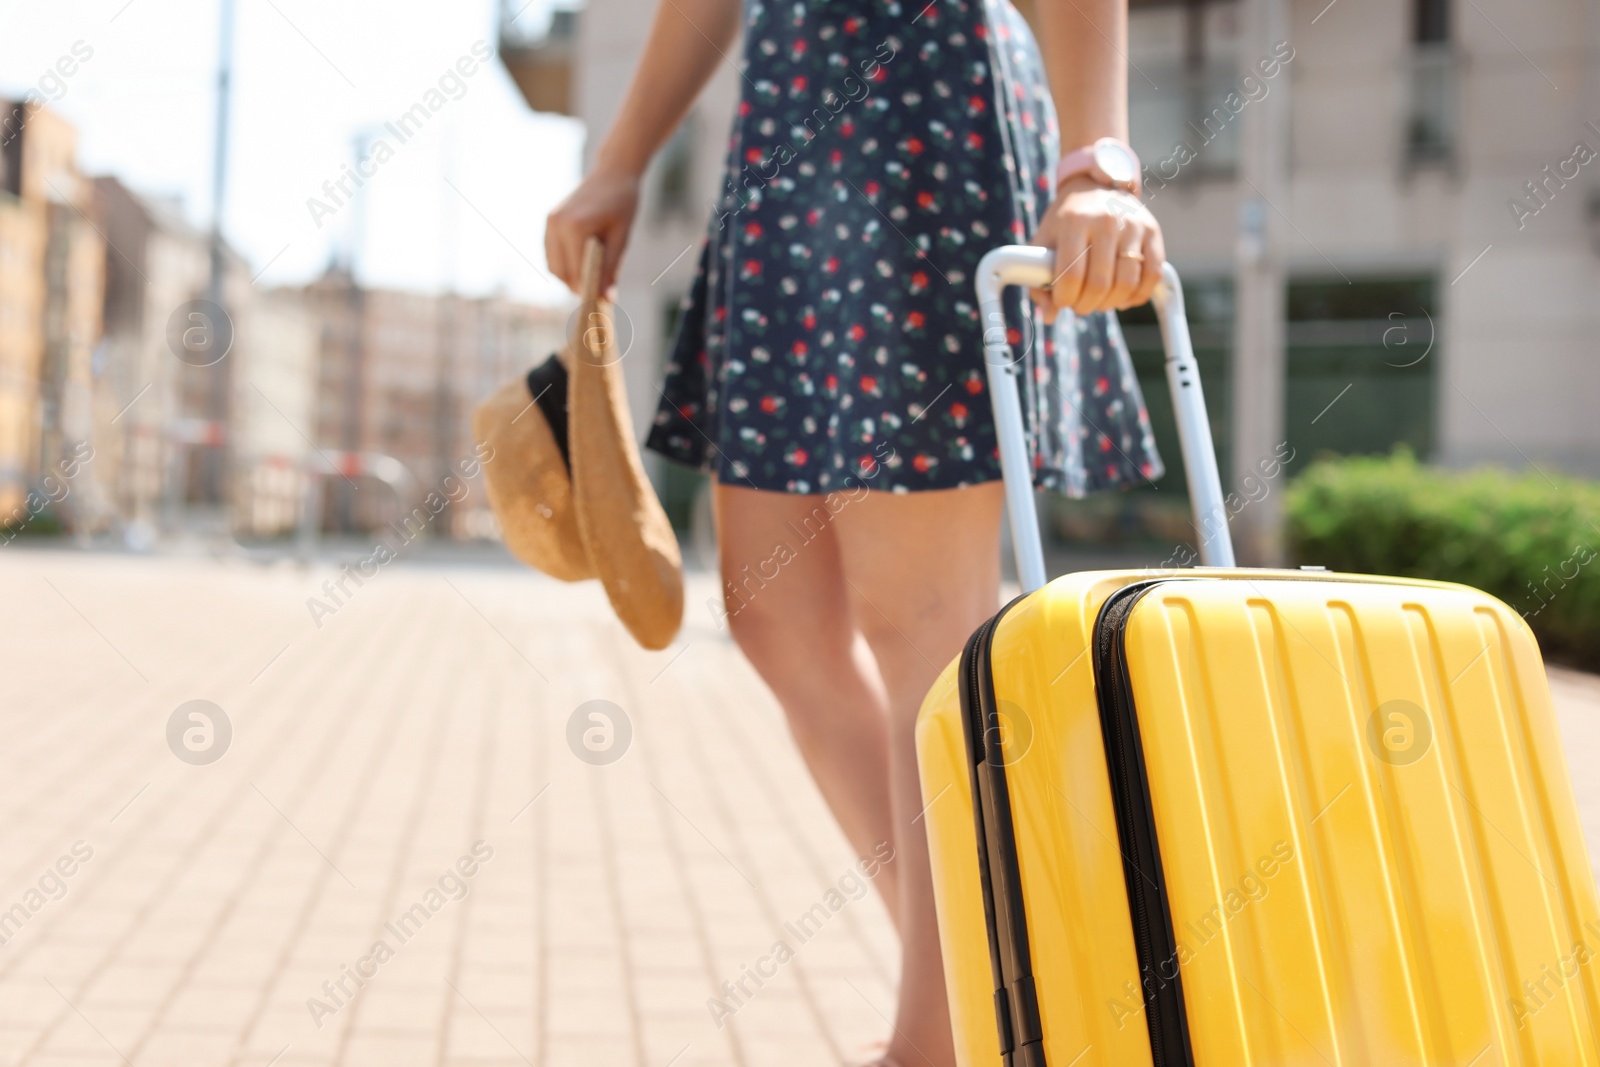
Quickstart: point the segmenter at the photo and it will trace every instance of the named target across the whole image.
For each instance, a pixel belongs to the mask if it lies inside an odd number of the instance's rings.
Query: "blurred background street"
[[[642,43],[653,1],[317,5],[301,0],[68,1],[47,6],[0,1],[0,342],[0,518],[9,535],[58,535],[141,550],[188,541],[279,541],[377,530],[408,515],[453,473],[467,492],[426,517],[427,538],[495,539],[479,476],[460,478],[472,404],[561,345],[572,303],[542,263],[543,216],[575,182],[617,105]],[[1492,462],[1540,478],[1600,476],[1600,362],[1592,358],[1600,319],[1600,176],[1600,13],[1580,0],[1555,0],[1532,9],[1447,1],[1134,0],[1128,33],[1132,139],[1144,162],[1146,194],[1182,273],[1223,471],[1242,502],[1231,517],[1245,559],[1280,563],[1296,556],[1303,516],[1281,489],[1321,457],[1409,453],[1451,469]],[[712,212],[739,75],[730,59],[651,167],[618,290],[619,333],[633,414],[641,433],[657,402],[662,362]],[[1169,473],[1135,492],[1048,503],[1049,535],[1069,543],[1172,544],[1190,536],[1154,317],[1138,308],[1122,316]],[[646,457],[674,524],[709,539],[705,476]]]

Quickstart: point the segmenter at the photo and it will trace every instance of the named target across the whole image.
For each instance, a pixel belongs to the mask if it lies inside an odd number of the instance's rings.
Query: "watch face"
[[[1121,184],[1131,184],[1137,179],[1138,167],[1136,158],[1128,148],[1117,142],[1109,139],[1098,142],[1094,147],[1094,159],[1096,164],[1103,173],[1114,182]]]

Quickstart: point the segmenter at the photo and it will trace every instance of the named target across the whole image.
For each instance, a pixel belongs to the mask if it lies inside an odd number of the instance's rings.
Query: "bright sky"
[[[566,290],[541,278],[543,217],[577,179],[583,128],[574,120],[531,113],[497,59],[478,64],[472,50],[495,47],[495,0],[236,0],[233,117],[224,227],[227,237],[263,274],[262,285],[297,282],[313,277],[362,229],[357,258],[362,275],[372,285],[428,290],[450,286],[479,295],[499,288],[539,302],[557,302]],[[39,85],[80,132],[80,164],[89,175],[114,174],[139,192],[180,195],[191,220],[209,225],[220,0],[0,0],[0,94],[15,99]],[[340,174],[354,159],[354,141],[365,129],[387,138],[395,151],[366,186],[365,224],[355,225],[360,209],[347,206],[316,224],[306,202]],[[446,103],[404,145],[382,128],[425,98],[464,56],[478,65],[474,74],[447,85]],[[54,83],[47,75],[75,46],[93,53],[71,76]],[[547,0],[534,0],[520,19],[534,24],[547,18]]]

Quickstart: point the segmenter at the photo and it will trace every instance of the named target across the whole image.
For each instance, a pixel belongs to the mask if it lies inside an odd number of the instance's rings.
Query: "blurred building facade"
[[[256,290],[242,311],[231,401],[232,526],[237,533],[257,537],[279,536],[299,528],[308,492],[322,463],[308,434],[316,421],[320,322],[313,310],[294,292]]]
[[[57,506],[81,507],[93,494],[81,494],[71,505],[60,505],[71,490],[57,470],[78,454],[91,433],[92,359],[101,328],[104,244],[92,221],[93,187],[77,170],[75,130],[53,112],[31,105],[0,102],[0,263],[0,525],[26,524],[40,510],[33,505],[46,498]],[[40,496],[44,477],[55,470],[61,488]]]
[[[103,353],[96,427],[97,451],[102,453],[102,483],[110,487],[119,517],[141,541],[174,524],[191,500],[199,450],[228,447],[226,423],[203,417],[210,377],[221,366],[196,366],[179,360],[173,345],[190,326],[184,311],[206,294],[209,276],[210,235],[188,221],[177,201],[139,195],[114,177],[96,178],[98,216],[107,240]],[[225,279],[227,303],[235,320],[248,306],[250,292],[248,267],[230,252]],[[222,362],[238,355],[237,329],[229,322],[235,343]]]
[[[1229,470],[1232,280],[1239,244],[1258,223],[1251,212],[1280,212],[1294,234],[1287,265],[1284,430],[1299,465],[1321,451],[1383,451],[1402,442],[1440,463],[1542,463],[1600,476],[1600,423],[1587,410],[1600,389],[1600,362],[1592,358],[1600,311],[1600,163],[1581,162],[1600,147],[1600,9],[1592,0],[1553,0],[1531,7],[1448,0],[1285,0],[1287,34],[1257,56],[1241,44],[1242,0],[1132,0],[1129,53],[1132,138],[1146,166],[1147,197],[1162,223],[1170,256],[1184,274],[1224,470]],[[619,281],[619,301],[637,334],[627,368],[635,420],[641,430],[653,411],[664,350],[722,179],[723,153],[740,77],[730,61],[719,66],[686,123],[650,167],[639,221]],[[533,108],[575,114],[589,127],[589,156],[620,104],[659,0],[591,0],[542,25],[504,5],[499,53]],[[1290,93],[1290,176],[1286,198],[1263,206],[1240,178],[1239,114],[1274,91]],[[1124,316],[1170,471],[1162,486],[1171,496],[1182,490],[1153,319],[1137,312]],[[657,468],[667,495],[693,490],[693,476]]]
[[[473,452],[470,419],[472,407],[505,379],[521,373],[565,343],[566,311],[516,302],[502,297],[471,298],[361,288],[344,269],[332,269],[314,283],[291,292],[311,314],[318,334],[315,403],[308,421],[320,449],[345,457],[337,475],[324,477],[323,525],[338,532],[374,528],[408,511],[429,489],[437,489]],[[433,520],[435,536],[476,537],[492,535],[493,525],[481,485],[473,485],[467,497]],[[369,487],[360,477],[364,457],[389,456],[405,466],[409,489]]]
[[[564,342],[567,312],[494,297],[474,298],[365,289],[338,268],[306,287],[262,289],[242,256],[224,247],[221,313],[205,303],[210,277],[211,234],[190,222],[177,200],[141,194],[111,175],[87,180],[77,171],[73,127],[47,109],[0,104],[4,141],[0,143],[0,529],[65,525],[81,533],[111,532],[137,548],[186,534],[274,537],[297,531],[306,519],[336,533],[372,530],[410,512],[473,452],[470,407],[506,378],[521,373]],[[494,522],[480,483],[427,523],[429,537],[493,537]],[[218,503],[205,468],[214,456],[226,472],[226,496]]]
[[[1600,392],[1600,364],[1592,358],[1600,308],[1589,295],[1600,288],[1600,164],[1581,162],[1600,151],[1600,7],[1587,0],[1550,0],[1534,7],[1449,0],[1291,2],[1280,73],[1269,80],[1258,73],[1266,53],[1245,52],[1238,4],[1136,4],[1130,45],[1133,133],[1171,256],[1194,287],[1211,292],[1223,307],[1254,193],[1239,181],[1238,109],[1282,88],[1290,94],[1290,158],[1286,197],[1256,210],[1281,213],[1288,225],[1285,435],[1302,453],[1374,451],[1401,440],[1441,463],[1545,464],[1600,476],[1600,428],[1584,399]]]

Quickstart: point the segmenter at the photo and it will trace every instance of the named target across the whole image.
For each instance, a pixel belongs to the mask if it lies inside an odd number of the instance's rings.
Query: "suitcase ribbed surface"
[[[1163,581],[1147,589],[1128,613],[1121,633],[1177,957],[1139,972],[1089,647],[1099,606],[1114,591],[1149,575],[1075,574],[1015,606],[997,626],[992,649],[994,695],[1013,742],[1005,768],[1048,1063],[1064,1067],[1152,1062],[1145,993],[1177,972],[1195,1064],[1600,1064],[1600,913],[1538,651],[1523,622],[1501,603],[1469,589],[1440,584],[1254,571]],[[918,734],[940,910],[963,1063],[998,1063],[990,971],[955,693],[947,673],[926,701]]]

